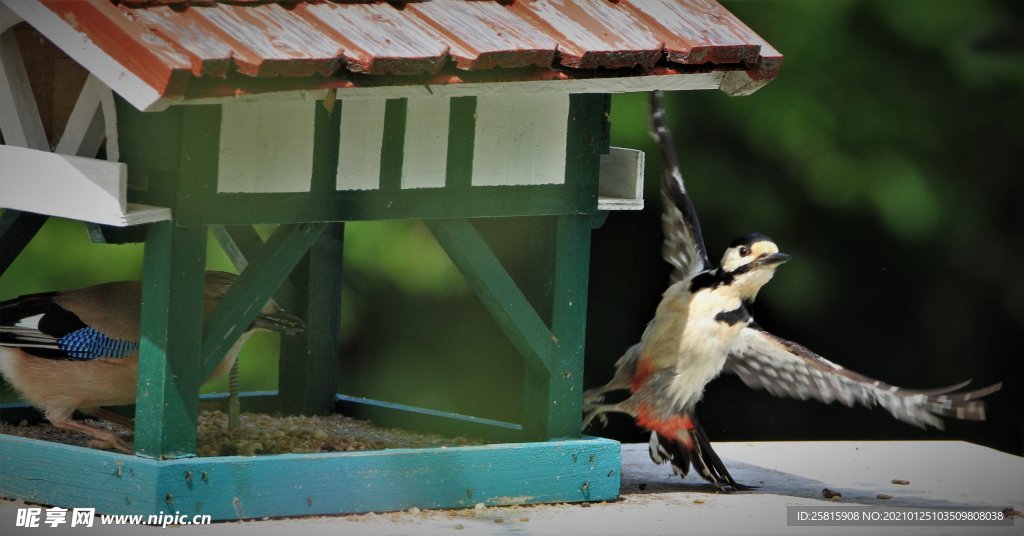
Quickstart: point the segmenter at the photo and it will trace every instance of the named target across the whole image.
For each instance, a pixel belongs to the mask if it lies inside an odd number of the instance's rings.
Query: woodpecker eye
[[[748,256],[751,252],[749,247],[747,246],[741,246],[739,250],[739,254],[744,257]]]

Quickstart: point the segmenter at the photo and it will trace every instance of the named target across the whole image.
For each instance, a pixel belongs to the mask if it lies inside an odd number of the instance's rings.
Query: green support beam
[[[139,384],[136,407],[135,449],[138,454],[155,458],[170,458],[195,455],[199,387],[205,377],[201,374],[200,355],[202,336],[204,269],[206,257],[206,229],[176,227],[171,221],[149,224],[144,252],[139,370]]]
[[[575,438],[580,436],[581,404],[589,265],[592,217],[587,216],[562,216],[556,218],[553,243],[554,250],[551,301],[551,328],[556,340],[547,368],[542,370],[528,366],[524,372],[522,425],[524,441],[539,441],[566,437]]]
[[[301,334],[282,338],[279,374],[279,391],[280,409],[284,414],[327,415],[334,413],[335,399],[338,390],[343,252],[345,223],[326,224],[325,230],[293,272],[291,281],[296,289],[293,312],[298,314],[306,321],[306,330]]]
[[[250,261],[248,266],[213,310],[206,322],[201,352],[201,369],[204,379],[216,368],[220,360],[248,328],[263,307],[324,230],[324,224],[299,224],[301,225],[279,227],[266,243],[263,255]]]
[[[494,254],[484,239],[468,220],[427,220],[426,224],[439,244],[446,252],[506,335],[524,358],[528,369],[543,371],[547,370],[556,341],[555,337]]]

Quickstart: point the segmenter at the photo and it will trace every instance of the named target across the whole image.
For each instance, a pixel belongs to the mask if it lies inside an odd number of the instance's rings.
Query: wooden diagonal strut
[[[442,220],[425,222],[477,295],[525,360],[522,430],[524,440],[541,441],[561,437],[579,437],[579,432],[589,260],[591,216],[556,216],[550,247],[553,272],[538,274],[551,279],[551,292],[541,307],[550,306],[551,328],[543,319],[496,257],[484,239],[468,220]]]
[[[503,331],[524,358],[528,369],[540,371],[549,371],[551,358],[557,339],[496,257],[484,239],[468,220],[425,220],[426,224],[439,244],[443,248]]]
[[[280,226],[267,242],[258,258],[250,260],[249,264],[211,313],[205,324],[204,337],[201,354],[203,378],[207,377],[217,366],[224,355],[247,329],[280,285],[291,272],[324,230],[324,224],[299,224],[292,226]]]

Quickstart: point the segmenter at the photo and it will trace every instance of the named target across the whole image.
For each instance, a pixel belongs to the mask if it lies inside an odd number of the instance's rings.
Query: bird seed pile
[[[226,414],[220,411],[203,411],[199,419],[197,456],[206,456],[326,452],[459,446],[482,444],[480,440],[459,437],[450,438],[434,434],[421,434],[398,429],[379,427],[369,422],[339,415],[309,417],[301,416],[288,416],[278,417],[262,414],[242,414],[239,429],[228,432]]]
[[[202,411],[199,417],[197,436],[197,455],[201,457],[212,456],[331,452],[410,448],[450,447],[483,444],[483,440],[460,437],[451,438],[433,434],[421,434],[398,429],[379,427],[369,422],[339,415],[309,417],[301,416],[274,416],[262,414],[242,414],[239,429],[228,432],[226,414],[220,411]],[[46,422],[30,425],[24,422],[17,425],[0,422],[0,433],[79,446],[89,446],[90,438],[82,434],[59,429]],[[122,428],[103,421],[89,421],[96,427],[118,432],[125,441],[130,441],[130,434]]]

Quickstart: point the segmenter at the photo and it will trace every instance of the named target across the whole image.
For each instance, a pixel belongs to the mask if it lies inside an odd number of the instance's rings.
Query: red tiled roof
[[[155,0],[33,0],[80,33],[105,54],[164,97],[200,97],[232,85],[253,86],[247,79],[285,78],[272,86],[296,89],[324,87],[329,79],[367,86],[455,82],[470,79],[545,79],[642,75],[693,70],[745,70],[754,81],[775,77],[783,56],[714,0],[521,0],[513,2],[450,0],[433,0],[391,4],[383,1],[304,2]]]

